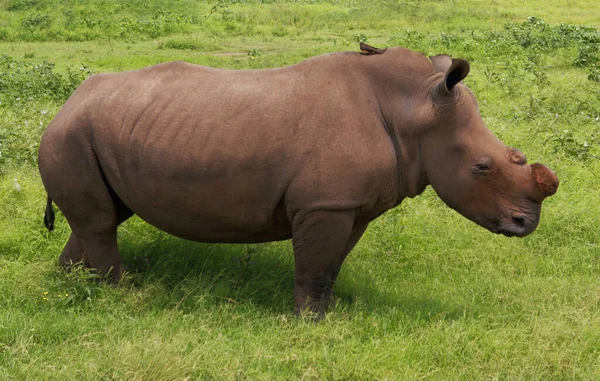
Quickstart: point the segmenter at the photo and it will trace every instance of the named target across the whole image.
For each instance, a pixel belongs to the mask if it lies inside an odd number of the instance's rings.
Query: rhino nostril
[[[518,226],[522,228],[525,224],[525,217],[522,215],[513,215],[512,218],[513,223]]]

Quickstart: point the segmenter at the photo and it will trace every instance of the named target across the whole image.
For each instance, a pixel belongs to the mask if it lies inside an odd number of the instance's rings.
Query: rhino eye
[[[490,173],[492,169],[492,166],[491,159],[487,157],[483,157],[483,158],[478,159],[473,168],[473,173],[477,175],[484,175]]]

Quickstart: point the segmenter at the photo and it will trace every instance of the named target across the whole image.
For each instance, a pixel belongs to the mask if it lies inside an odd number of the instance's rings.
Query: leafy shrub
[[[74,69],[68,68],[65,76],[58,73],[54,72],[54,64],[45,61],[40,64],[35,64],[23,61],[18,61],[6,55],[0,55],[0,100],[6,105],[18,103],[23,100],[36,100],[49,99],[59,101],[65,101],[82,81],[90,75],[91,71],[85,67],[78,69]]]
[[[8,29],[4,28],[0,28],[0,41],[5,41],[10,40],[10,32]]]
[[[166,43],[160,45],[159,48],[177,49],[180,50],[196,50],[198,45],[197,42],[193,41],[175,40],[169,40],[165,42]]]
[[[263,54],[262,53],[259,49],[254,48],[254,49],[249,50],[247,54],[251,60],[254,60]]]
[[[578,55],[574,62],[574,66],[579,67],[587,67],[592,66],[600,62],[599,49],[600,45],[599,47],[594,44],[587,45],[587,44],[579,47],[578,51]]]
[[[41,133],[49,121],[50,114],[46,108],[40,110],[40,105],[29,102],[21,102],[19,110],[0,108],[0,175],[10,172],[11,168],[17,167],[35,165],[37,157],[37,149]]]
[[[22,20],[21,27],[27,30],[44,29],[48,29],[52,25],[52,21],[47,14],[34,14]]]
[[[185,50],[208,51],[212,51],[219,50],[220,46],[215,43],[199,41],[200,40],[186,39],[171,39],[159,45],[159,49],[170,49]]]
[[[37,6],[38,4],[42,2],[43,1],[37,0],[10,0],[7,5],[7,10],[12,11],[17,11],[26,10]]]
[[[593,154],[593,150],[599,143],[597,134],[593,134],[586,140],[579,140],[570,129],[566,129],[561,131],[556,130],[552,130],[544,144],[552,145],[554,153],[562,152],[570,157],[581,160],[585,160],[597,156]]]
[[[526,48],[527,47],[538,44],[545,45],[545,38],[542,36],[547,26],[544,21],[536,17],[530,16],[527,21],[520,24],[509,23],[504,27],[521,46]]]
[[[600,82],[600,65],[594,65],[590,70],[590,72],[588,76],[588,80],[596,82]]]
[[[440,35],[440,40],[442,44],[446,49],[450,49],[451,45],[457,42],[460,39],[456,36],[451,34],[449,34],[442,32]]]
[[[362,33],[359,33],[352,36],[352,41],[356,42],[357,43],[366,43],[368,40],[367,36]]]
[[[20,40],[27,41],[81,41],[99,39],[123,39],[154,38],[167,35],[184,30],[188,25],[197,24],[200,20],[198,16],[189,12],[185,12],[183,8],[177,11],[166,11],[162,8],[135,1],[119,3],[101,2],[94,2],[85,7],[62,2],[57,2],[50,13],[48,1],[37,0],[31,3],[15,2],[13,9],[23,14],[19,28],[13,30],[9,27],[5,27]],[[134,12],[125,12],[132,7],[136,7]],[[49,14],[39,12],[43,9],[47,9]],[[28,7],[36,10],[28,12]]]
[[[537,47],[547,51],[563,47],[585,44],[595,44],[600,43],[600,32],[593,28],[561,24],[555,27],[551,27],[538,17],[528,17],[527,21],[520,23],[509,23],[505,24],[504,29],[514,41],[524,48]]]
[[[283,37],[288,35],[289,33],[288,29],[286,27],[282,26],[276,26],[272,31],[272,35],[276,37]]]
[[[388,39],[387,42],[388,44],[393,45],[403,46],[411,49],[420,50],[424,50],[420,48],[426,40],[426,36],[419,31],[413,30],[405,30],[401,36],[393,37]]]
[[[54,65],[45,61],[39,64],[16,60],[6,55],[0,55],[0,176],[12,166],[36,164],[37,148],[41,133],[49,121],[58,105],[64,102],[84,79],[91,74],[90,70],[84,67],[77,69],[67,69],[66,75],[54,72]]]

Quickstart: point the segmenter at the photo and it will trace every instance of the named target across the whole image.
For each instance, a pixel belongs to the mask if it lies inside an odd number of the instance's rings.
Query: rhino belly
[[[204,182],[196,185],[173,182],[168,181],[154,181],[150,184],[142,184],[137,190],[132,188],[120,193],[125,193],[124,202],[145,221],[169,233],[182,238],[203,242],[242,243],[265,242],[291,238],[291,226],[287,218],[283,201],[264,194],[269,192],[278,193],[277,189],[261,187],[242,186],[224,181]]]
[[[265,163],[226,163],[216,157],[204,163],[198,160],[185,163],[183,159],[153,163],[153,159],[141,160],[146,165],[123,165],[117,170],[103,169],[107,181],[116,194],[134,213],[147,222],[175,236],[201,242],[242,243],[267,242],[291,238],[291,225],[288,220],[284,200],[287,180]]]

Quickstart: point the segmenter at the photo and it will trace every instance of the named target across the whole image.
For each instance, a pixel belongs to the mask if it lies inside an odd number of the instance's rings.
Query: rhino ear
[[[443,55],[439,56],[430,57],[436,72],[445,72],[446,74],[443,82],[438,85],[438,92],[442,93],[442,95],[446,95],[450,93],[454,87],[466,77],[470,70],[470,65],[466,60],[460,59],[451,59],[448,56]]]
[[[455,86],[457,84],[463,80],[468,74],[470,70],[470,65],[466,60],[460,59],[452,59],[452,63],[446,74],[444,81],[446,90],[449,94]]]
[[[452,58],[446,55],[437,55],[435,56],[431,56],[429,57],[432,62],[434,69],[436,73],[442,73],[440,72],[446,73],[451,66],[452,64]]]

